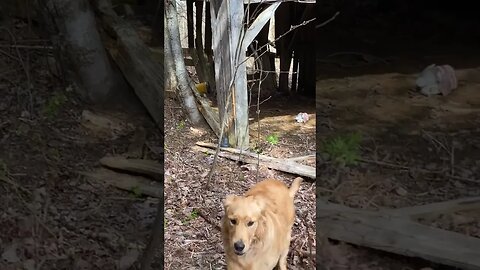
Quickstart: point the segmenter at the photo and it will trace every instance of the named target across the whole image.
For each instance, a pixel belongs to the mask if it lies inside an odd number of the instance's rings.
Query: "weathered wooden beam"
[[[194,59],[195,67],[200,82],[207,82],[212,83],[207,80],[206,75],[208,73],[206,69],[205,56],[203,49],[203,44],[202,37],[203,39],[202,29],[203,1],[196,1],[195,4],[195,49],[192,49],[191,52],[192,58]]]
[[[162,198],[164,190],[162,184],[156,181],[152,181],[144,177],[120,173],[109,170],[104,168],[101,168],[91,172],[79,172],[80,175],[86,176],[96,180],[100,181],[126,191],[133,192],[153,197]]]
[[[288,46],[291,42],[292,38],[292,33],[289,33],[279,39],[278,38],[282,35],[286,33],[290,30],[292,19],[292,13],[294,8],[293,3],[283,3],[277,10],[275,14],[275,38],[278,39],[276,42],[277,53],[279,57],[280,63],[280,69],[278,89],[282,92],[289,92],[289,87],[288,87],[290,64],[291,66],[292,49]]]
[[[199,94],[199,93],[195,91],[194,94],[195,98],[199,105],[198,107],[208,124],[214,132],[215,134],[219,139],[220,136],[221,130],[219,115],[218,111],[215,111],[211,106],[210,107],[209,100]]]
[[[186,2],[187,8],[187,30],[188,44],[188,48],[194,48],[194,25],[193,14],[194,0],[187,0],[187,4]]]
[[[138,36],[136,30],[128,23],[117,15],[107,1],[98,1],[96,7],[101,19],[100,21],[108,34],[103,36],[105,46],[115,62],[123,73],[126,79],[133,88],[136,94],[142,102],[159,128],[163,131],[163,122],[164,111],[163,107],[164,83],[164,73],[163,64],[155,62],[149,49]]]
[[[120,156],[116,156],[112,157],[105,157],[100,160],[100,164],[107,167],[120,170],[127,171],[133,173],[148,175],[154,177],[159,177],[163,176],[164,172],[163,164],[157,162],[152,160],[136,159],[128,159],[124,157]]]
[[[211,10],[210,10],[212,21],[212,47],[214,58],[214,69],[217,94],[217,102],[219,110],[219,119],[226,126],[225,130],[228,130],[231,123],[231,117],[228,115],[231,111],[230,106],[227,106],[227,98],[230,91],[229,83],[232,77],[231,70],[231,59],[228,44],[224,44],[228,41],[230,34],[228,30],[227,11],[227,4],[221,0],[211,0]]]
[[[210,6],[210,2],[207,2],[205,8],[206,12],[205,13],[205,44],[204,48],[206,52],[207,55],[211,55],[212,49],[212,34],[211,17]]]
[[[457,267],[461,269],[474,270],[480,269],[480,239],[444,230],[423,225],[406,218],[393,215],[388,215],[383,212],[377,212],[355,209],[336,204],[332,204],[317,200],[316,207],[317,211],[316,224],[320,231],[328,238],[398,254],[411,257],[418,257],[441,264]]]
[[[240,154],[250,156],[248,157],[258,158],[263,161],[269,162],[282,160],[283,161],[288,161],[293,162],[302,161],[310,159],[314,159],[317,157],[313,154],[314,155],[301,156],[297,157],[280,159],[260,154],[238,149],[227,147],[221,147],[221,151],[222,150],[236,154]],[[203,147],[206,147],[212,149],[216,149],[217,145],[212,143],[200,142],[196,142],[196,145]]]
[[[424,216],[442,214],[447,214],[462,211],[467,211],[480,209],[480,197],[476,197],[464,198],[453,200],[422,205],[395,209],[386,209],[382,210],[389,214],[394,215],[409,217],[416,219],[420,218]]]
[[[240,161],[252,164],[256,164],[259,162],[263,165],[269,168],[277,170],[310,178],[311,179],[315,179],[316,175],[316,168],[314,167],[301,164],[295,162],[289,159],[281,159],[270,157],[264,155],[260,155],[243,150],[232,148],[221,148],[222,152],[219,152],[219,156],[227,158],[233,160]],[[215,151],[216,145],[208,143],[197,142],[193,149],[198,151],[211,154],[215,154],[216,150]]]

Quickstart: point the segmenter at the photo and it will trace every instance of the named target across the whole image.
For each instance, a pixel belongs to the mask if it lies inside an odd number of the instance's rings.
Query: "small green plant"
[[[360,144],[362,139],[361,134],[357,133],[351,133],[351,134],[340,136],[327,140],[324,145],[324,150],[334,162],[341,166],[355,165],[360,157]]]
[[[274,145],[278,144],[279,140],[279,139],[278,135],[274,134],[270,134],[272,135],[267,136],[266,140],[272,145]]]
[[[192,220],[198,218],[199,215],[198,210],[195,209],[194,208],[190,214],[190,217]]]
[[[57,92],[51,97],[45,105],[43,109],[44,114],[49,118],[51,118],[55,117],[58,113],[62,105],[67,101],[67,97],[62,93],[61,92]]]
[[[199,215],[198,211],[199,210],[193,209],[189,216],[181,223],[186,224],[187,224],[191,221],[197,218],[198,218]]]
[[[180,130],[184,128],[185,126],[185,122],[186,121],[182,120],[177,124],[177,129]]]

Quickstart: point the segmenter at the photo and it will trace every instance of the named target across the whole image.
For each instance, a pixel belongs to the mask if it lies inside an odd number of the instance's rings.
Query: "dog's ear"
[[[235,195],[227,195],[223,202],[223,205],[226,210],[236,199],[238,197]]]

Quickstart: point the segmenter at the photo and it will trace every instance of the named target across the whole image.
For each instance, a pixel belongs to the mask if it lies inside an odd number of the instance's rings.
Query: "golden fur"
[[[287,258],[291,237],[291,232],[295,217],[294,197],[300,186],[302,178],[298,177],[293,182],[290,188],[280,181],[273,179],[267,179],[255,185],[242,196],[228,195],[224,201],[225,215],[222,222],[222,234],[227,263],[227,270],[272,270],[276,266],[281,270],[287,270]]]

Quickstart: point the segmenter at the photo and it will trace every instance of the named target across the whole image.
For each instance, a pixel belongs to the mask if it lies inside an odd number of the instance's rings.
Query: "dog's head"
[[[260,237],[265,206],[265,202],[260,198],[253,196],[243,197],[245,196],[228,195],[224,201],[225,216],[223,223],[224,232],[227,240],[225,244],[234,251],[234,253],[240,256],[245,254],[251,249],[252,245],[257,238]]]

